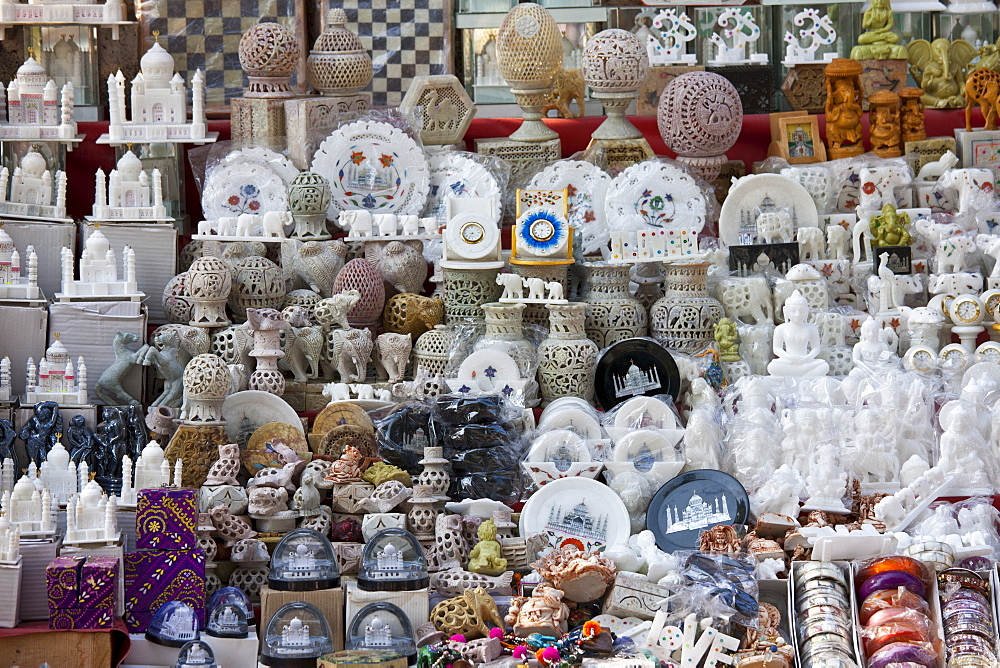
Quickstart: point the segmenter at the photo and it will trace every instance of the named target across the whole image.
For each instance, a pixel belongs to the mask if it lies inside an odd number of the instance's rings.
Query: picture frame
[[[779,132],[778,137],[778,143],[781,157],[785,158],[790,164],[806,164],[826,161],[826,149],[819,131],[818,117],[808,115],[801,117],[785,117],[777,120]]]
[[[780,133],[779,120],[786,118],[800,118],[808,116],[808,112],[800,110],[794,111],[770,113],[768,116],[771,140],[768,147],[768,157],[784,157],[781,151],[780,142]]]

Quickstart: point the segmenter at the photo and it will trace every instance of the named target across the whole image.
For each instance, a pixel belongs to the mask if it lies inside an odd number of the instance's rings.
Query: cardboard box
[[[408,664],[408,658],[395,652],[387,650],[349,650],[323,656],[318,659],[317,668],[348,668],[352,666],[364,666],[368,668],[406,668]]]
[[[789,625],[792,632],[790,637],[795,653],[795,665],[802,665],[802,659],[799,654],[803,640],[800,636],[799,618],[795,606],[796,593],[795,580],[796,570],[799,564],[812,562],[800,562],[792,561],[787,584],[788,591],[787,598],[787,612],[786,617],[790,620]],[[836,566],[843,572],[847,585],[851,613],[848,615],[848,619],[856,619],[856,613],[859,604],[856,598],[856,590],[853,570],[849,562],[827,562]],[[868,665],[862,659],[863,653],[856,621],[853,641],[854,657],[858,665]]]
[[[54,334],[60,334],[60,339],[67,349],[75,365],[78,357],[84,357],[88,374],[88,391],[93,398],[93,389],[101,375],[115,360],[115,354],[111,344],[118,330],[133,333],[145,342],[147,318],[141,304],[132,302],[76,302],[72,303],[52,303],[49,308],[49,342],[54,341]],[[124,379],[123,388],[133,397],[142,398],[142,366],[133,366]],[[44,353],[45,345],[34,353],[36,361]]]
[[[103,632],[82,633],[73,631],[59,631],[40,634],[16,635],[0,638],[0,666],[39,666],[45,663],[53,667],[85,666],[92,667],[113,665],[115,633]]]
[[[136,544],[138,549],[167,550],[186,550],[197,546],[197,520],[198,512],[196,491],[192,489],[178,489],[161,488],[139,490],[137,497],[136,520]]]
[[[144,303],[148,310],[149,322],[162,325],[166,320],[162,306],[162,295],[164,287],[177,273],[177,227],[172,223],[108,223],[101,225],[101,231],[108,239],[120,262],[124,246],[129,245],[136,254],[136,276],[138,287],[147,297]],[[93,223],[81,223],[81,232],[84,243],[95,228]]]
[[[6,564],[0,565],[0,600],[3,604],[0,608],[0,628],[15,628],[20,622],[20,589],[22,566],[20,561],[15,565]]]
[[[205,556],[199,548],[186,550],[133,552],[125,554],[125,602],[126,612],[154,612],[164,603],[174,600],[184,602],[197,611],[205,607]]]
[[[34,221],[20,221],[4,220],[4,231],[10,235],[24,262],[27,261],[26,246],[33,245],[38,258],[38,283],[45,295],[51,298],[57,292],[61,291],[61,252],[64,247],[70,248],[76,258],[76,226],[69,223],[58,223]]]
[[[38,308],[14,306],[0,306],[0,358],[5,356],[11,359],[11,381],[12,399],[25,393],[26,365],[29,356],[34,358],[37,364],[40,355],[45,352],[47,337],[48,311],[44,308]]]
[[[257,665],[258,645],[258,636],[252,630],[246,639],[216,638],[202,633],[200,639],[211,647],[217,665],[226,668],[252,667]],[[130,633],[131,647],[121,668],[148,668],[152,666],[159,668],[175,668],[180,648],[171,648],[151,642],[141,633]]]
[[[260,621],[258,628],[262,634],[266,632],[268,623],[273,615],[284,605],[298,601],[302,601],[316,606],[326,619],[331,631],[334,649],[338,651],[343,650],[345,637],[344,592],[340,587],[325,590],[302,592],[274,590],[265,585],[261,589]]]
[[[376,602],[390,602],[403,610],[414,629],[420,625],[429,621],[430,606],[428,589],[392,592],[386,591],[366,591],[359,589],[356,582],[350,581],[344,586],[346,598],[345,623],[344,632],[358,612],[368,604]]]
[[[48,620],[49,614],[47,598],[40,595],[46,588],[46,568],[57,556],[61,547],[61,538],[43,540],[22,538],[20,545],[20,551],[22,562],[22,571],[20,589],[20,616],[22,621],[41,620]]]

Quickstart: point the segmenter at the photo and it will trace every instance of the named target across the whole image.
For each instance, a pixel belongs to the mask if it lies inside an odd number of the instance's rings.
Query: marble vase
[[[665,296],[657,301],[650,310],[650,335],[668,349],[688,354],[699,354],[708,346],[714,344],[714,326],[725,314],[720,302],[709,295],[706,286],[708,263],[665,264]]]
[[[589,276],[587,283],[589,288],[582,300],[586,305],[585,329],[588,337],[601,349],[628,338],[647,336],[648,314],[645,307],[632,295],[629,289],[629,277],[630,267],[626,265],[612,265],[604,263],[584,263]]]
[[[547,305],[550,312],[548,337],[539,345],[538,352],[539,361],[538,378],[543,406],[560,397],[569,396],[579,397],[589,402],[593,400],[595,371],[598,353],[598,346],[587,337],[585,328],[586,304],[580,303]]]

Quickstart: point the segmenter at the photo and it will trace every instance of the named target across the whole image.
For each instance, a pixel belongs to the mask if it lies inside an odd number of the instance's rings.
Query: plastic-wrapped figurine
[[[284,591],[312,591],[331,588],[339,586],[340,578],[336,559],[329,541],[326,537],[313,530],[305,529],[298,529],[287,534],[275,548],[271,561],[271,570],[268,580],[268,586],[272,589]]]
[[[862,89],[860,79],[863,69],[862,65],[855,60],[838,58],[825,68],[827,97],[825,109],[827,146],[831,159],[857,156],[864,153],[862,129]]]
[[[404,611],[397,606],[387,602],[376,602],[363,607],[354,617],[347,632],[346,645],[348,649],[359,650],[391,650],[408,657],[416,657],[416,647],[412,627]]]
[[[775,357],[767,366],[768,374],[775,376],[812,377],[826,375],[829,370],[828,362],[817,358],[820,351],[820,340],[818,328],[807,321],[809,309],[808,303],[797,289],[786,301],[783,310],[786,321],[774,329],[773,350]]]
[[[907,47],[898,44],[900,39],[899,35],[893,32],[895,26],[892,8],[889,0],[873,0],[868,9],[864,12],[862,26],[865,31],[858,38],[858,43],[851,51],[851,58],[856,60],[875,59],[879,60],[896,59],[907,59]]]
[[[806,502],[804,508],[808,510],[820,510],[826,512],[841,514],[848,514],[850,510],[843,505],[843,498],[846,492],[846,476],[844,470],[837,460],[837,453],[833,444],[827,443],[819,446],[816,463],[809,467],[809,472],[806,478],[807,493],[809,497]]]
[[[496,527],[492,519],[481,523],[477,531],[480,542],[476,544],[471,553],[468,566],[468,571],[491,576],[499,576],[507,570],[507,560],[502,557],[501,545],[496,539]]]
[[[357,582],[359,588],[368,591],[412,591],[427,587],[429,582],[423,550],[413,535],[403,529],[391,528],[379,532],[366,543]]]
[[[505,618],[507,625],[512,627],[516,635],[524,637],[534,633],[549,636],[559,636],[567,631],[567,622],[569,615],[569,607],[562,601],[563,592],[550,586],[540,585],[534,589],[531,597],[513,597],[509,610]]]
[[[711,469],[719,470],[720,466],[720,448],[724,435],[719,415],[721,405],[716,391],[702,378],[696,378],[691,384],[691,408],[684,436],[685,454],[687,458],[686,470]]]
[[[293,602],[279,608],[271,618],[264,633],[259,662],[266,666],[286,667],[315,666],[317,658],[333,650],[332,635],[324,615],[313,605],[303,602]]]
[[[199,639],[198,621],[193,609],[185,603],[178,601],[169,601],[160,607],[154,614],[145,635],[148,640],[155,643],[171,647],[182,647],[188,642]]]
[[[211,647],[206,643],[199,640],[187,642],[180,650],[177,659],[176,668],[216,668],[217,665]]]

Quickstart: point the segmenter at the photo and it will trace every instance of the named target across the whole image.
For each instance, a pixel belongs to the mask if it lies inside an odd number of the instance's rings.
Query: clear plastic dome
[[[145,635],[148,640],[155,643],[172,647],[181,647],[191,641],[199,639],[198,621],[193,609],[185,603],[178,601],[170,601],[159,608],[154,614]]]
[[[363,607],[354,617],[349,628],[346,642],[348,650],[376,650],[393,651],[409,658],[416,655],[416,645],[412,627],[404,611],[397,606],[387,602],[376,602]]]
[[[368,591],[409,591],[427,588],[429,581],[423,549],[412,534],[402,529],[390,528],[379,532],[366,543],[362,556],[357,583],[360,589]]]
[[[213,652],[210,646],[204,642],[199,640],[185,643],[178,653],[176,668],[216,668],[216,664]]]
[[[339,586],[340,580],[337,562],[329,540],[317,531],[309,529],[298,529],[286,535],[275,548],[272,556],[268,584],[271,589],[283,591],[312,591],[331,588]]]
[[[253,607],[249,599],[245,593],[237,587],[231,586],[227,586],[220,589],[213,594],[206,609],[210,611],[221,605],[228,604],[236,605],[242,609],[248,621],[253,618]]]
[[[303,602],[293,602],[279,608],[268,623],[264,636],[260,658],[261,664],[282,668],[314,668],[318,657],[333,650],[330,629],[321,612],[313,605]]]
[[[209,610],[205,633],[210,636],[224,638],[246,638],[248,634],[248,621],[246,613],[238,604],[224,603]]]

